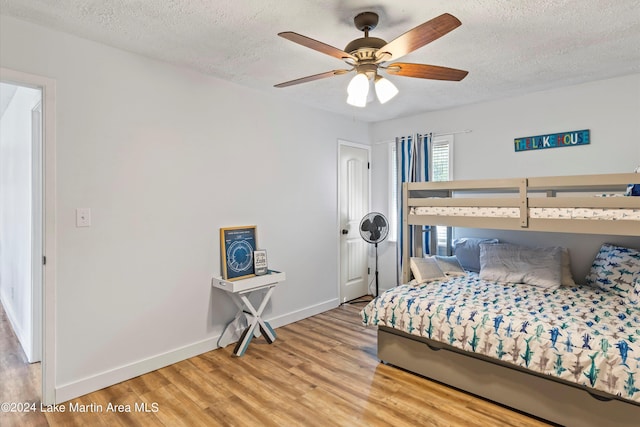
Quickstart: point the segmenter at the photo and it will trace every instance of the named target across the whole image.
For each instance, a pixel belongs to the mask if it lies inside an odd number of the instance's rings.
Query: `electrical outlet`
[[[91,225],[91,209],[89,208],[77,208],[76,211],[76,227],[90,227]]]

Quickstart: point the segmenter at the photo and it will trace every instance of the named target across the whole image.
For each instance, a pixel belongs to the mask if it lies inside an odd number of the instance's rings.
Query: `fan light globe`
[[[398,90],[396,86],[390,81],[378,75],[375,82],[375,90],[378,100],[382,104],[386,103],[398,94]]]
[[[369,90],[369,81],[365,73],[358,73],[352,79],[349,84],[347,89],[348,95],[347,103],[354,106],[363,107],[365,106]]]
[[[366,97],[369,89],[369,82],[366,74],[362,73],[357,73],[351,80],[348,86],[347,91],[349,95],[353,95],[361,97],[362,96]]]
[[[347,99],[347,103],[350,105],[357,107],[365,107],[367,102],[367,97],[360,97],[353,95],[348,95]]]

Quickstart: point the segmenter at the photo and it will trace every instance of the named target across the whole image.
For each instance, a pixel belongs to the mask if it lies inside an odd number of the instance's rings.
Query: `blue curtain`
[[[417,133],[416,135],[406,136],[396,138],[397,184],[397,201],[396,199],[398,226],[397,253],[397,283],[402,284],[402,270],[403,256],[402,251],[404,240],[409,238],[409,245],[412,256],[422,256],[425,254],[414,254],[414,226],[410,226],[410,231],[408,236],[403,236],[402,217],[403,219],[402,185],[405,182],[425,182],[429,180],[429,153],[428,149],[432,135],[428,134],[422,135]],[[429,251],[428,240],[428,233],[424,232],[421,234],[424,240],[422,246],[425,251]],[[421,227],[425,232],[429,227]]]

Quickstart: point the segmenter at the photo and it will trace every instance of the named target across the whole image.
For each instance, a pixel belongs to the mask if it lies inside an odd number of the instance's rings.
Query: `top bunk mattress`
[[[603,220],[627,220],[640,221],[640,209],[576,208],[529,208],[529,218],[560,219],[580,219]],[[515,207],[438,207],[412,207],[409,214],[415,215],[446,216],[475,217],[490,218],[520,218],[520,209]]]
[[[416,286],[404,285],[393,288],[383,293],[363,308],[361,314],[364,325],[391,327],[406,333],[439,341],[468,352],[473,352],[530,370],[594,389],[640,404],[640,308],[626,304],[624,299],[612,293],[588,286],[562,287],[553,291],[524,284],[508,284],[483,281],[474,272],[467,276],[455,277],[445,282],[433,282]]]

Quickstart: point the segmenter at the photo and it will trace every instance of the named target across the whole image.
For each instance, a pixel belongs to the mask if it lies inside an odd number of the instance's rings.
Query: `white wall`
[[[264,316],[278,326],[338,305],[337,158],[337,138],[358,142],[369,141],[368,125],[328,113],[285,102],[277,97],[3,16],[0,33],[1,66],[56,79],[57,138],[56,167],[57,261],[57,288],[56,293],[57,401],[62,401],[216,346],[218,336],[236,311],[228,296],[210,286],[211,277],[219,274],[219,228],[228,226],[257,224],[259,246],[268,250],[270,266],[287,272],[287,281],[277,288]],[[92,208],[92,227],[75,228],[75,208]]]
[[[631,172],[640,164],[640,145],[638,141],[640,128],[640,73],[617,78],[599,81],[505,99],[376,123],[372,127],[372,138],[376,141],[390,140],[397,136],[420,132],[440,133],[470,129],[470,133],[455,134],[455,150],[454,179],[472,179],[551,175],[572,175],[577,174]],[[514,152],[513,138],[574,130],[590,129],[592,141],[589,145],[521,152]]]
[[[640,74],[632,75],[529,94],[521,96],[376,123],[372,127],[372,141],[392,140],[397,136],[429,132],[439,133],[454,132],[469,129],[470,133],[456,134],[454,141],[454,179],[473,179],[631,172],[640,164]],[[513,138],[574,130],[590,129],[592,141],[590,145],[522,152],[514,152]],[[598,242],[612,239],[605,236],[564,236],[550,233],[544,241],[573,246],[576,254],[576,274],[582,275],[592,253],[596,254]],[[374,184],[388,179],[386,148],[382,145],[375,145],[372,166]],[[373,189],[373,204],[386,206],[388,193],[384,185]],[[512,239],[542,243],[530,233],[523,233],[524,238],[513,235]],[[640,247],[640,239],[633,238],[623,239],[618,237],[615,241]],[[393,276],[385,275],[385,283],[393,283]],[[394,256],[394,250],[388,250],[388,256]]]
[[[373,211],[381,212],[389,218],[391,217],[391,206],[389,202],[388,194],[390,190],[390,172],[389,145],[394,139],[380,141],[372,146],[371,160],[372,168],[371,181],[372,191],[371,203]],[[396,242],[388,239],[379,244],[378,252],[379,256],[378,264],[379,266],[379,286],[380,292],[395,286],[397,281],[396,266]],[[369,265],[374,265],[373,257]]]
[[[40,101],[41,95],[39,90],[2,84],[0,88],[4,93],[2,97],[15,90],[14,95],[0,119],[0,300],[29,361],[37,360],[32,343],[32,275],[31,262],[32,240],[32,127],[31,118],[32,110]]]

